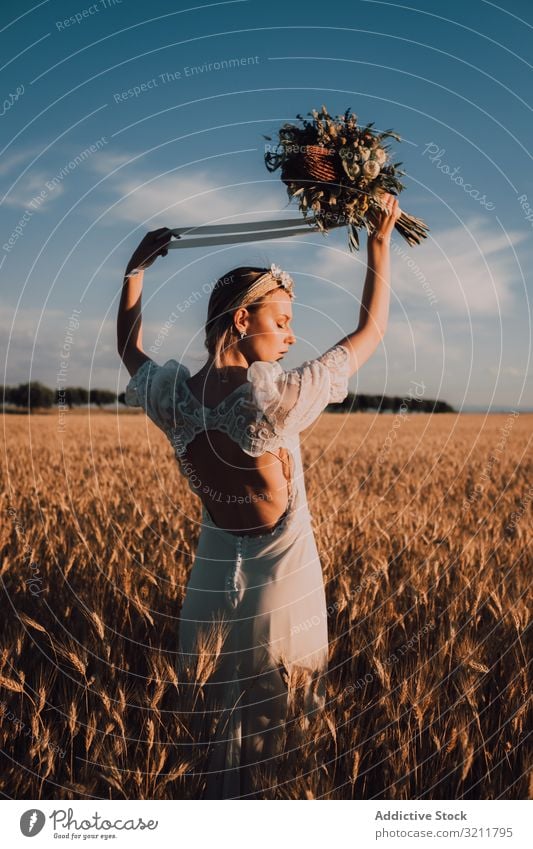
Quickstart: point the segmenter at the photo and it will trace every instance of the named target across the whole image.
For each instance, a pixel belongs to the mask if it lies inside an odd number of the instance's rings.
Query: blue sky
[[[30,3],[23,1],[4,15],[1,32],[3,93],[0,175],[1,186],[0,311],[5,384],[38,379],[54,388],[70,317],[77,314],[80,326],[73,330],[67,384],[124,389],[128,376],[116,352],[116,316],[124,266],[143,233],[154,228],[301,216],[278,176],[265,170],[263,134],[274,134],[281,124],[324,104],[335,116],[350,106],[361,122],[374,121],[377,129],[395,128],[403,140],[393,150],[407,172],[401,207],[425,219],[432,231],[424,245],[412,249],[396,234],[392,246],[392,299],[388,331],[382,347],[351,380],[352,391],[408,396],[413,380],[424,382],[426,397],[441,398],[463,409],[531,409],[531,323],[533,216],[531,73],[533,58],[533,11],[529,2],[419,2],[414,5],[363,0],[325,5],[250,1],[194,4],[110,0]],[[357,325],[366,261],[365,235],[359,255],[349,254],[346,229],[282,240],[170,252],[144,274],[144,349],[153,345],[172,311],[180,313],[154,360],[181,359],[195,372],[205,361],[202,329],[206,314],[209,284],[235,265],[277,263],[292,274],[296,287],[293,327],[299,340],[282,364],[288,369],[323,352]],[[248,61],[231,69],[195,71],[204,65],[234,58]],[[471,194],[451,177],[460,173]]]

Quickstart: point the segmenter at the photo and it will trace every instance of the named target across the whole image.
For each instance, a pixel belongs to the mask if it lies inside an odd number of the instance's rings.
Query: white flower
[[[272,276],[276,279],[280,281],[280,285],[285,289],[291,291],[293,286],[293,281],[290,275],[279,266],[272,262],[270,270]]]
[[[377,148],[373,153],[373,157],[379,164],[381,166],[386,162],[387,156],[386,151],[381,148]]]
[[[363,167],[363,171],[364,175],[372,179],[376,178],[380,172],[380,166],[378,162],[374,160],[369,160],[364,163]]]
[[[363,145],[359,147],[359,155],[362,162],[365,162],[369,159],[370,155],[370,149]]]

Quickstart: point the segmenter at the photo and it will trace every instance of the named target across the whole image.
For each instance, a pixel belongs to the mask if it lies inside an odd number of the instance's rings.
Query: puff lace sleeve
[[[318,416],[328,404],[341,402],[348,395],[349,363],[349,352],[345,346],[335,345],[318,358],[304,362],[301,366],[285,372],[278,362],[255,361],[248,369],[248,379],[252,384],[252,391],[254,402],[270,422],[277,432],[290,434],[297,433],[309,426]]]
[[[132,407],[139,406],[143,408],[148,416],[160,429],[164,431],[173,426],[174,414],[174,402],[177,389],[181,381],[188,378],[190,374],[187,367],[173,359],[168,360],[163,365],[159,365],[149,358],[140,367],[131,378],[125,389],[125,404]]]

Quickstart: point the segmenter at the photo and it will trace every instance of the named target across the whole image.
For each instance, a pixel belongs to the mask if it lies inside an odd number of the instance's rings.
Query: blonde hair
[[[252,313],[265,301],[267,295],[278,288],[283,288],[293,298],[292,286],[288,289],[272,276],[271,269],[259,267],[245,267],[236,267],[217,280],[209,299],[207,320],[205,326],[205,339],[204,344],[214,361],[214,368],[222,369],[221,353],[240,338],[233,319],[234,313],[237,309],[244,307]],[[264,276],[264,281],[258,282]]]

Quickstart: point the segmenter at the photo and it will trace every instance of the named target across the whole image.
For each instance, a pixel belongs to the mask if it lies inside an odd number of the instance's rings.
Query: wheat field
[[[528,590],[531,561],[531,415],[419,415],[325,414],[301,436],[308,498],[326,585],[330,654],[326,711],[304,728],[293,684],[284,755],[279,759],[276,784],[257,784],[262,799],[527,799],[533,783],[529,745]],[[3,605],[0,678],[1,790],[5,799],[171,799],[202,798],[206,747],[197,744],[210,734],[209,719],[202,710],[205,687],[217,657],[201,657],[187,681],[175,673],[179,613],[199,534],[200,504],[179,472],[168,441],[141,412],[118,414],[71,412],[61,434],[54,415],[3,415],[1,562]]]

